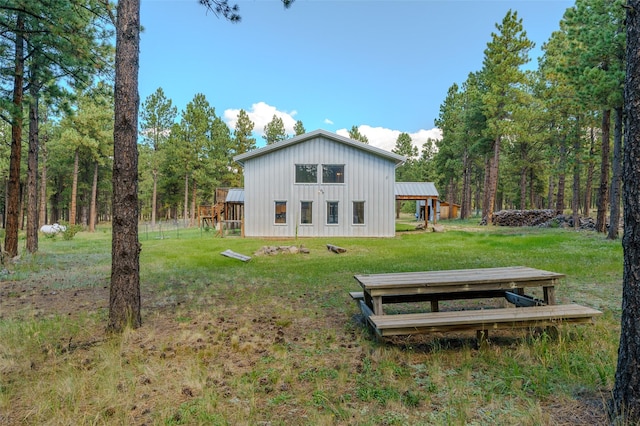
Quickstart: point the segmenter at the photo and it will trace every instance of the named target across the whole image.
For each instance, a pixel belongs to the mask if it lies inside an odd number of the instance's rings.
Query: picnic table
[[[355,275],[356,281],[361,285],[366,303],[375,315],[384,315],[383,304],[388,303],[431,301],[432,311],[438,311],[438,300],[446,300],[503,297],[505,291],[512,290],[523,295],[526,288],[542,286],[545,304],[555,304],[555,287],[565,275],[560,273],[551,272],[522,266],[509,267],[413,272]]]
[[[476,329],[486,333],[489,328],[497,328],[517,326],[529,326],[533,324],[550,324],[559,320],[578,322],[591,321],[594,316],[601,314],[599,311],[578,305],[556,305],[555,288],[565,276],[564,274],[521,266],[508,267],[392,273],[372,274],[362,274],[353,276],[362,288],[363,292],[351,292],[351,296],[358,301],[364,315],[379,335],[406,334],[453,329]],[[527,308],[503,308],[471,311],[439,312],[439,300],[452,300],[503,297],[507,292],[536,301],[538,300],[524,294],[526,290],[535,287],[542,288],[543,300],[534,305],[543,305]],[[431,312],[397,315],[385,315],[383,305],[389,303],[409,303],[431,301]]]

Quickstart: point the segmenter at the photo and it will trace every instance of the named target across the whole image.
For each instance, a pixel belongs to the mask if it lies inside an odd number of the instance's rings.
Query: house
[[[405,161],[405,157],[323,130],[317,130],[236,156],[234,160],[244,168],[244,235],[250,237],[317,237],[324,236],[391,237],[395,235],[395,168]]]

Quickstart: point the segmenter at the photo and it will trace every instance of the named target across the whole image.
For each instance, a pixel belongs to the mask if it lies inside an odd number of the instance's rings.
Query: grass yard
[[[7,425],[337,425],[562,425],[607,424],[603,406],[614,383],[621,301],[622,253],[620,241],[607,241],[602,235],[558,229],[518,228],[481,228],[470,222],[443,222],[446,233],[410,232],[404,224],[393,239],[360,239],[332,238],[275,240],[220,238],[198,229],[167,232],[141,231],[141,284],[143,304],[143,326],[119,336],[106,336],[111,242],[109,232],[78,233],[73,240],[41,238],[39,254],[26,257],[0,273],[0,424]],[[488,348],[475,349],[475,333],[419,336],[380,343],[358,322],[359,311],[347,292],[359,290],[353,274],[523,265],[567,274],[556,294],[559,303],[576,302],[605,312],[593,326],[562,326],[557,339],[519,329],[493,334]],[[251,256],[262,246],[304,245],[311,253],[256,256],[246,263],[219,255],[226,249]],[[327,242],[348,249],[338,255],[325,249]]]

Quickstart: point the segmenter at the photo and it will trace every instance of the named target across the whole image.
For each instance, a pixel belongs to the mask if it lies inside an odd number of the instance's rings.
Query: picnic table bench
[[[362,288],[363,292],[351,292],[351,297],[357,301],[364,316],[379,336],[404,335],[443,331],[466,330],[476,330],[479,336],[486,336],[491,329],[556,325],[560,322],[574,322],[581,323],[593,321],[601,312],[594,309],[574,304],[568,305],[556,305],[555,287],[565,275],[558,273],[520,266],[507,267],[417,272],[354,275],[356,280]],[[439,301],[467,299],[505,297],[507,291],[536,302],[531,305],[544,305],[527,307],[439,312]],[[408,314],[385,315],[383,305],[390,303],[431,302],[431,311]],[[525,290],[533,287],[541,287],[544,300],[539,301],[526,295]]]

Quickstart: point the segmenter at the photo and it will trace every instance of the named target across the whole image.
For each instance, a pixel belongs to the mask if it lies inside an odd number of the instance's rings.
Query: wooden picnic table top
[[[365,291],[371,294],[381,292],[415,288],[421,288],[421,292],[429,292],[430,287],[435,291],[442,291],[448,288],[452,291],[472,291],[480,288],[489,289],[518,288],[516,287],[553,285],[566,275],[559,273],[552,272],[521,266],[505,267],[470,269],[391,273],[354,275],[354,278],[358,281]]]

